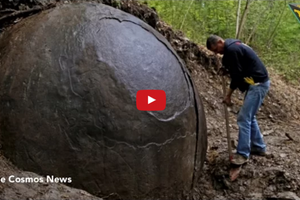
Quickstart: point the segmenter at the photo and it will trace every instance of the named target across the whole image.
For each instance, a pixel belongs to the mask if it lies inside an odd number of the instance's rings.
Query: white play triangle
[[[152,103],[153,102],[157,100],[149,96],[148,97],[148,104]]]

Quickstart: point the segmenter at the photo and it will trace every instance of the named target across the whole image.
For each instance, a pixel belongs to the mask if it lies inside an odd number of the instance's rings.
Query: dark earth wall
[[[188,193],[197,179],[204,160],[207,145],[206,136],[206,125],[203,106],[185,66],[167,41],[155,30],[137,18],[114,8],[100,4],[78,4],[64,5],[27,18],[6,31],[0,38],[0,121],[1,141],[5,155],[21,168],[45,175],[54,175],[62,177],[72,177],[72,185],[98,195],[124,199],[159,198],[164,199],[177,198],[184,194]],[[165,111],[155,112],[144,112],[136,110],[135,93],[142,89],[158,89],[165,90],[167,97],[167,105]]]
[[[50,3],[54,3],[59,1],[61,0],[1,0],[0,3],[0,10],[3,9],[3,10],[7,9],[24,10],[28,8],[31,8],[38,5],[45,5]]]

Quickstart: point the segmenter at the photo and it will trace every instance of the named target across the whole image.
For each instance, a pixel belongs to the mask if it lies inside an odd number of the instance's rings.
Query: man
[[[225,70],[229,72],[231,79],[230,87],[227,94],[224,98],[223,102],[228,106],[232,105],[231,100],[231,95],[237,87],[242,92],[246,92],[246,93],[243,105],[240,110],[237,119],[237,123],[239,127],[239,131],[237,151],[232,160],[231,159],[232,164],[241,165],[247,162],[250,155],[249,153],[264,156],[266,156],[266,147],[256,119],[256,114],[264,99],[270,87],[270,80],[265,66],[253,50],[248,46],[239,40],[233,39],[228,39],[224,40],[220,37],[212,34],[207,40],[207,48],[215,53],[223,54],[222,63],[225,68]]]

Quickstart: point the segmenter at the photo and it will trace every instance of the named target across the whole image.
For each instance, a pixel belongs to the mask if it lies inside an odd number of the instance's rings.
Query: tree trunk
[[[246,19],[247,14],[249,10],[250,0],[247,0],[245,8],[240,22],[238,32],[236,38],[240,38],[242,31],[244,23]]]
[[[182,25],[183,26],[187,15],[190,9],[192,4],[193,4],[194,0],[192,0],[188,8],[188,9],[185,14],[184,18],[180,27],[180,31],[182,29]]]
[[[236,19],[236,28],[235,37],[237,38],[239,27],[240,14],[241,0],[238,0],[238,5]]]
[[[174,4],[174,0],[171,1],[172,13],[172,24],[175,24],[174,19],[175,21],[175,17],[174,17],[176,12]]]
[[[285,11],[284,8],[280,15],[279,20],[278,20],[276,25],[271,34],[267,43],[267,47],[269,48],[272,42],[275,35],[277,29],[281,21]],[[285,4],[283,5],[286,5],[286,0],[285,0]]]
[[[269,10],[268,6],[262,13],[261,16],[257,22],[254,26],[254,27],[249,36],[247,40],[246,39],[246,44],[250,44],[249,43],[252,37],[256,31],[256,30],[261,22],[263,18],[262,16],[264,16],[267,10]]]

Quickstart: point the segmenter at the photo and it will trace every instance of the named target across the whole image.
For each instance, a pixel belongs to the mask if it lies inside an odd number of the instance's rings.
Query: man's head
[[[206,42],[207,48],[215,53],[223,54],[224,52],[224,40],[220,37],[216,35],[211,35],[207,40],[207,44]]]

